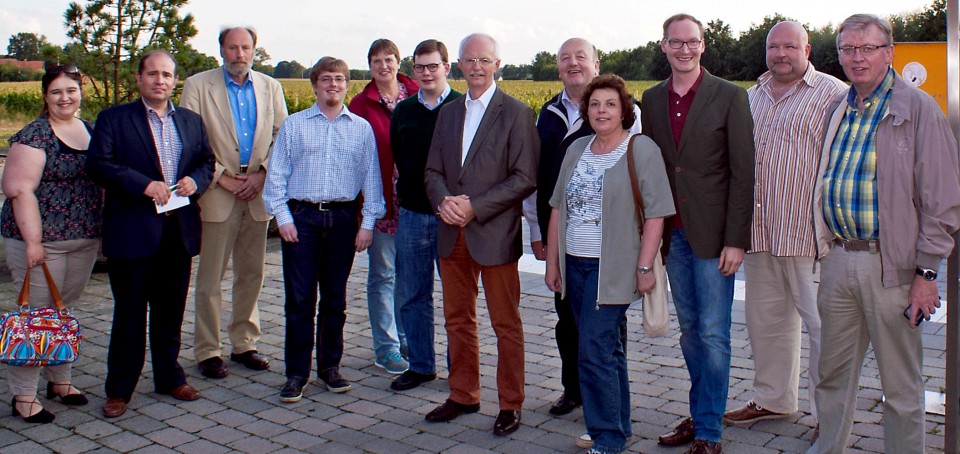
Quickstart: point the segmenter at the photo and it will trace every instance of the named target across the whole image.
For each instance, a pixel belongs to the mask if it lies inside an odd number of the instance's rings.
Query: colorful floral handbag
[[[79,323],[67,310],[46,263],[41,263],[50,292],[56,308],[49,307],[33,309],[29,309],[29,294],[30,270],[27,270],[18,299],[19,308],[0,317],[0,362],[13,366],[48,366],[72,363],[78,358],[82,338]]]

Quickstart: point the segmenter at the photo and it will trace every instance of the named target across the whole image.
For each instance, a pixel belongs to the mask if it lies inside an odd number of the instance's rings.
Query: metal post
[[[958,251],[960,247],[956,246],[947,261],[947,320],[945,349],[946,361],[945,434],[944,451],[948,454],[957,454],[960,450],[958,435],[958,422],[960,422],[960,362],[960,313],[958,306],[958,284],[960,284],[960,269],[958,269]],[[948,119],[956,137],[960,139],[960,84],[960,40],[958,22],[958,0],[947,0],[947,93]]]

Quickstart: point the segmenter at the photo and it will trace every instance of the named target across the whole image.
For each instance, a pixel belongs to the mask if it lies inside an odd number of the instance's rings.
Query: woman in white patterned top
[[[568,295],[580,331],[579,366],[585,423],[594,443],[591,453],[618,453],[624,451],[631,435],[629,381],[620,327],[630,303],[650,292],[657,283],[650,272],[660,243],[664,217],[674,214],[673,202],[659,148],[647,137],[630,135],[628,129],[635,119],[631,97],[622,78],[614,75],[604,75],[596,78],[588,87],[581,102],[581,115],[589,120],[596,135],[584,137],[572,143],[565,157],[551,202],[553,208],[548,231],[547,269],[545,279],[549,289]],[[633,157],[645,207],[644,235],[640,238],[625,153],[631,140],[634,148]]]

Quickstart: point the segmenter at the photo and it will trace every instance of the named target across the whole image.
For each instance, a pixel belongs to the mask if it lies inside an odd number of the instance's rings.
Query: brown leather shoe
[[[773,412],[750,400],[743,408],[725,413],[722,420],[727,424],[737,426],[746,426],[762,420],[767,420],[788,418],[791,414]]]
[[[498,436],[504,436],[514,432],[520,427],[521,415],[521,410],[501,410],[495,420],[493,431],[494,434]]]
[[[193,401],[198,399],[201,397],[199,392],[194,388],[188,384],[185,383],[166,393],[176,399],[184,401]]]
[[[198,367],[202,376],[213,379],[221,379],[226,377],[228,373],[223,361],[218,355],[199,362]]]
[[[722,444],[719,442],[712,442],[702,439],[696,439],[693,444],[686,452],[686,454],[722,454]]]
[[[693,419],[688,417],[679,423],[672,432],[658,436],[658,443],[665,446],[679,446],[689,443],[695,439],[695,425]]]
[[[102,408],[103,415],[107,418],[115,418],[124,414],[127,408],[127,400],[122,398],[108,398]]]
[[[466,404],[460,404],[449,399],[426,415],[425,419],[429,422],[443,422],[450,421],[463,414],[474,413],[478,412],[480,407],[479,403],[470,405]]]
[[[269,361],[266,356],[259,354],[257,350],[251,350],[239,354],[233,353],[230,355],[230,359],[235,362],[242,364],[251,370],[262,371],[269,369]]]

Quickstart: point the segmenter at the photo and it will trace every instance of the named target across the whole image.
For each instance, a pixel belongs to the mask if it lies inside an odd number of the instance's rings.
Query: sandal
[[[74,406],[86,405],[88,403],[88,399],[78,390],[69,383],[60,383],[48,382],[47,389],[46,398],[52,400],[58,397],[63,405]],[[56,391],[59,389],[61,390],[65,387],[67,389],[66,394],[62,394]],[[72,393],[71,391],[77,391],[76,393]]]
[[[25,422],[45,424],[54,421],[55,415],[44,409],[35,397],[30,400],[20,400],[15,395],[11,402],[12,416],[20,416]],[[17,404],[30,404],[29,410],[33,410],[35,406],[40,407],[40,411],[29,416],[24,416],[17,408]]]

